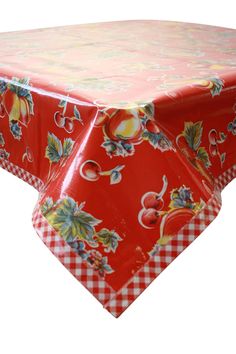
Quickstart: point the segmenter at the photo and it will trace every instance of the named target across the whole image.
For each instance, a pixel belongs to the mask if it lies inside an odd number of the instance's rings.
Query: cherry
[[[217,131],[214,129],[212,129],[209,133],[208,137],[209,139],[210,144],[216,144],[217,142]]]
[[[161,210],[163,208],[163,204],[164,204],[163,200],[159,194],[155,192],[147,192],[147,193],[143,195],[141,202],[144,208],[149,209],[147,208],[152,208],[157,210]]]
[[[86,160],[80,167],[80,175],[85,179],[91,181],[95,181],[99,179],[100,177],[101,169],[100,165],[96,162],[92,160]]]
[[[54,116],[54,120],[56,125],[61,128],[62,127],[64,126],[65,122],[65,118],[63,114],[63,113],[60,112],[60,111],[56,111],[58,112],[55,112]]]
[[[29,162],[33,162],[33,156],[32,152],[28,146],[27,145],[26,150],[22,157],[22,161],[26,160],[25,159],[25,157],[28,161]]]
[[[157,124],[154,120],[149,119],[148,121],[147,119],[146,125],[146,129],[151,133],[157,134],[160,133],[160,130]]]
[[[217,156],[218,154],[218,148],[216,144],[210,144],[209,149],[211,156]]]
[[[65,119],[64,124],[64,128],[68,133],[72,133],[74,129],[74,124],[72,119],[68,117],[63,118]]]
[[[26,150],[27,158],[29,162],[33,162],[33,156],[32,152],[28,146],[27,145]]]
[[[156,209],[152,208],[145,209],[143,208],[139,213],[138,218],[139,222],[144,228],[151,229],[156,227],[158,223],[160,214],[159,213]]]

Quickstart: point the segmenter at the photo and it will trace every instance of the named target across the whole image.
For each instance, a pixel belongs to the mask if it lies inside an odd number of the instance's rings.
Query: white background
[[[113,318],[69,273],[40,241],[31,225],[31,214],[37,199],[37,193],[34,189],[1,169],[0,174],[0,220],[1,224],[0,263],[0,354],[35,354],[110,353],[114,354],[118,353],[203,354],[219,353],[236,354],[236,252],[235,217],[236,180],[232,182],[223,192],[223,207],[219,216],[188,249],[169,266],[118,320]],[[192,1],[188,0],[168,1],[147,0],[139,1],[86,0],[82,1],[49,1],[5,0],[0,6],[0,31],[4,31],[97,21],[131,19],[164,19],[203,23],[236,28],[235,1]]]

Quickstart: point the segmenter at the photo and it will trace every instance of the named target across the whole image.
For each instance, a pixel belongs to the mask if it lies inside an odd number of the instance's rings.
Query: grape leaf
[[[50,161],[54,163],[58,162],[61,158],[63,153],[63,149],[61,141],[52,133],[48,133],[48,144],[46,148],[46,152],[45,155]]]
[[[90,214],[82,210],[78,205],[73,199],[69,197],[65,197],[58,204],[54,213],[50,217],[49,221],[59,232],[62,237],[67,241],[72,241],[76,239],[83,240],[87,242],[90,246],[94,247],[98,246],[96,242],[93,238],[95,231],[93,227],[101,222]]]
[[[100,243],[105,247],[103,251],[108,252],[112,251],[114,253],[116,250],[118,246],[118,242],[122,240],[120,236],[113,230],[109,230],[105,228],[102,228],[96,235],[96,237],[99,243]]]
[[[68,138],[66,138],[65,140],[64,138],[63,147],[63,155],[64,157],[68,157],[71,153],[74,145],[74,141],[72,139]]]
[[[211,162],[210,161],[209,156],[205,148],[204,147],[200,147],[197,151],[197,155],[198,159],[202,161],[207,169],[209,167],[211,166]]]
[[[202,122],[200,121],[195,123],[191,122],[185,122],[185,124],[183,134],[190,148],[196,151],[199,147],[200,146],[203,128],[202,127]]]

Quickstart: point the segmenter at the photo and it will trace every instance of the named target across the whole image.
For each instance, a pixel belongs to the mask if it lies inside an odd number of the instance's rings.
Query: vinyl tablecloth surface
[[[34,186],[39,192],[39,198],[33,213],[33,225],[43,242],[64,265],[103,305],[109,312],[118,317],[135,299],[207,226],[218,214],[221,204],[220,192],[236,175],[236,30],[186,23],[151,21],[124,21],[4,33],[0,33],[0,166]]]

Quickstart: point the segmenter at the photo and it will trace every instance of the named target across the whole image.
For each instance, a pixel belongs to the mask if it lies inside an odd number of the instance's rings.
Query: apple
[[[61,128],[62,127],[64,127],[65,122],[65,118],[62,112],[58,111],[56,113],[55,111],[54,117],[54,121],[57,126]]]
[[[195,81],[194,85],[197,86],[204,88],[209,89],[213,88],[214,84],[212,81],[206,80],[200,80],[196,82]]]
[[[23,125],[27,126],[30,120],[30,113],[28,101],[23,97],[21,97],[20,100],[20,121]]]
[[[104,127],[105,134],[112,140],[127,140],[131,142],[139,140],[141,136],[142,128],[142,124],[137,112],[133,110],[118,110],[107,122]]]
[[[159,220],[160,220],[160,216],[159,212],[155,209],[154,208],[150,208],[146,209],[144,208],[139,212],[138,217],[139,222],[144,228],[148,229],[152,229],[158,226]]]
[[[179,209],[174,209],[168,212],[162,219],[160,227],[161,233],[161,238],[164,237],[172,237],[176,235],[182,227],[186,225],[193,217],[195,213],[192,209],[188,208],[177,208]]]
[[[8,89],[8,90],[5,91],[2,102],[7,113],[10,121],[19,121],[21,113],[20,107],[21,105],[20,99],[17,95],[17,94]]]
[[[89,181],[97,181],[100,177],[101,169],[100,165],[96,162],[92,160],[86,160],[80,167],[80,175],[85,179]]]

